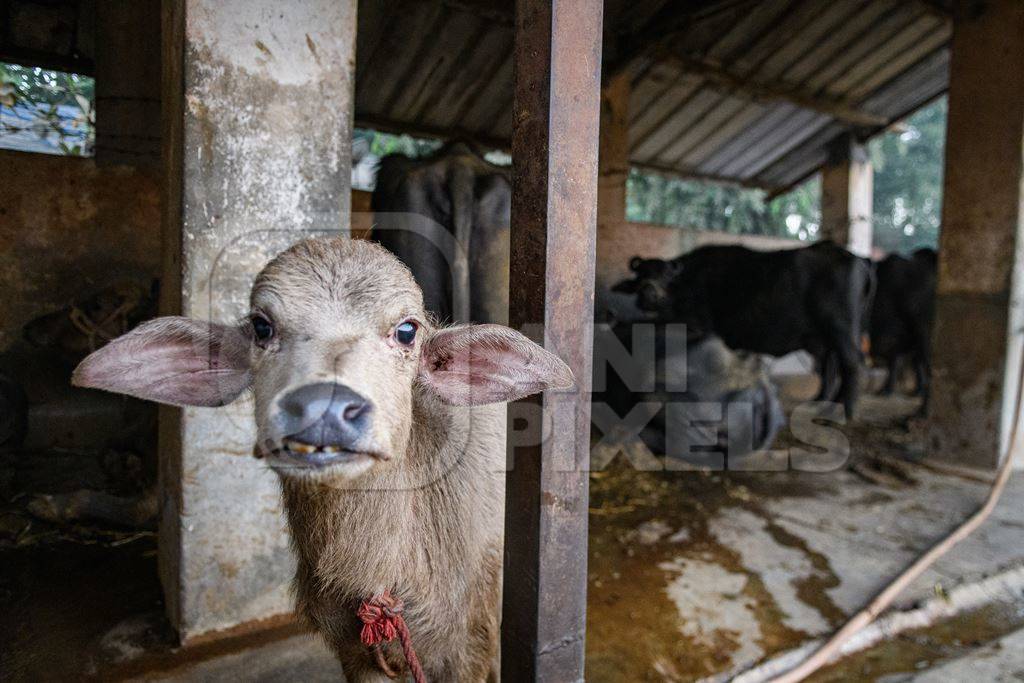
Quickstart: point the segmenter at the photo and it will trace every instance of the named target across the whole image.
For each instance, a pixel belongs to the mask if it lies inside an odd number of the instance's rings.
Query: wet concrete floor
[[[843,428],[851,443],[851,462],[835,471],[813,474],[789,472],[637,472],[620,456],[609,470],[592,475],[587,674],[590,681],[689,681],[754,664],[834,630],[900,570],[977,506],[989,487],[983,482],[939,474],[901,461],[920,457],[919,439],[905,425],[917,406],[912,400],[865,397],[859,421]],[[1002,611],[962,618],[931,633],[913,633],[821,674],[817,680],[872,680],[889,673],[914,672],[1014,630],[1023,622],[1014,614]],[[1004,503],[985,527],[915,583],[901,601],[903,606],[944,588],[1024,561],[1024,479],[1014,478]],[[878,461],[879,453],[901,462]]]
[[[636,471],[621,457],[592,477],[587,668],[588,681],[690,681],[761,661],[833,630],[907,563],[974,509],[989,488],[984,482],[876,460],[878,454],[911,460],[920,456],[920,438],[905,423],[917,406],[912,400],[865,397],[859,421],[843,428],[853,449],[850,465],[822,473]],[[338,667],[316,638],[285,629],[275,637],[239,639],[227,646],[177,652],[162,613],[153,535],[109,534],[99,529],[60,530],[35,521],[24,529],[25,517],[10,508],[0,514],[0,680],[198,680],[339,681]],[[962,680],[963,667],[987,666],[1012,673],[1015,663],[1007,658],[1024,623],[1020,609],[1000,608],[971,613],[870,649],[817,674],[816,681]],[[991,521],[918,581],[899,602],[904,607],[941,590],[1024,562],[1024,476],[1017,475]],[[779,444],[793,443],[791,435],[783,435]]]

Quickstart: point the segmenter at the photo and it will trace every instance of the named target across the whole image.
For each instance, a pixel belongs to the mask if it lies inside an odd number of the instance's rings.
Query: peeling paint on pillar
[[[177,18],[181,44],[165,46],[165,55],[179,59],[180,85],[172,72],[164,86],[179,90],[169,125],[180,127],[167,140],[182,147],[169,153],[171,182],[179,182],[180,205],[169,209],[169,245],[180,239],[180,267],[171,262],[171,276],[180,275],[180,308],[183,315],[222,322],[236,321],[246,314],[251,280],[271,256],[309,234],[348,232],[350,217],[350,161],[356,3],[319,0],[292,3],[246,0],[168,0],[164,14]],[[251,456],[254,432],[251,401],[246,398],[225,409],[188,409],[163,425],[161,568],[171,618],[183,639],[292,610],[290,584],[294,568],[275,476]]]

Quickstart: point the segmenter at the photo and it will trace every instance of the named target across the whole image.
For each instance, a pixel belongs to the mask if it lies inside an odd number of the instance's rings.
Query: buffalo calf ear
[[[423,344],[419,380],[442,400],[452,405],[477,405],[510,401],[553,388],[570,388],[574,382],[572,372],[562,360],[518,332],[504,326],[488,324],[451,327],[439,331]]]
[[[635,256],[630,259],[629,265],[630,269],[634,272],[638,272],[643,263],[643,259],[639,256]]]
[[[72,375],[72,383],[76,386],[99,389],[177,406],[217,406],[230,403],[250,385],[249,340],[238,327],[209,323],[181,317],[162,317],[145,323],[92,353],[81,362]]]

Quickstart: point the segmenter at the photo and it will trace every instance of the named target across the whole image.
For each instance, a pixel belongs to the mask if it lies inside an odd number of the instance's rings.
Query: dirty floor
[[[919,440],[906,425],[918,405],[909,399],[865,397],[858,421],[843,428],[852,447],[849,465],[826,473],[728,472],[636,472],[620,457],[614,468],[592,475],[587,677],[590,681],[689,681],[749,666],[835,629],[905,566],[974,509],[989,489],[983,481],[937,473],[919,465],[902,464],[919,457]],[[1024,476],[1016,476],[991,521],[913,584],[898,604],[904,606],[966,580],[1024,563]],[[889,675],[909,675],[970,651],[971,647],[997,639],[1024,625],[1022,615],[1012,610],[961,619],[945,628],[962,632],[959,640],[930,633],[911,634],[921,645],[911,649],[902,644],[889,653],[872,651],[820,675],[818,680],[876,680]]]
[[[852,446],[849,464],[826,473],[635,471],[622,456],[592,477],[587,672],[587,681],[691,681],[759,662],[833,630],[899,570],[976,507],[989,487],[982,480],[939,473],[909,462],[921,457],[920,438],[908,420],[918,406],[912,399],[865,397],[858,420],[842,428]],[[153,535],[85,529],[59,530],[18,515],[17,504],[4,513],[0,533],[0,680],[340,681],[340,671],[317,638],[294,629],[279,631],[276,638],[240,639],[233,645],[177,652],[161,612]],[[1020,680],[1024,665],[1024,605],[1003,606],[963,615],[852,656],[816,675],[816,681],[964,681],[967,670],[975,680]],[[951,587],[1024,562],[1024,473],[1015,476],[993,518],[914,585],[899,602],[905,607]],[[791,435],[782,435],[781,444],[793,443]]]

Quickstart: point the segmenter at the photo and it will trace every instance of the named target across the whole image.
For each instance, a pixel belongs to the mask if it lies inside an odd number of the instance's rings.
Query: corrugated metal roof
[[[649,0],[608,0],[606,4],[606,69],[626,69],[634,81],[630,104],[631,160],[640,167],[779,190],[809,175],[823,164],[831,140],[850,129],[867,137],[946,91],[951,24],[943,3],[936,0],[719,0],[712,2]],[[356,120],[362,125],[448,137],[465,136],[502,147],[511,136],[512,60],[512,4],[491,0],[404,1],[361,4],[357,51]]]

